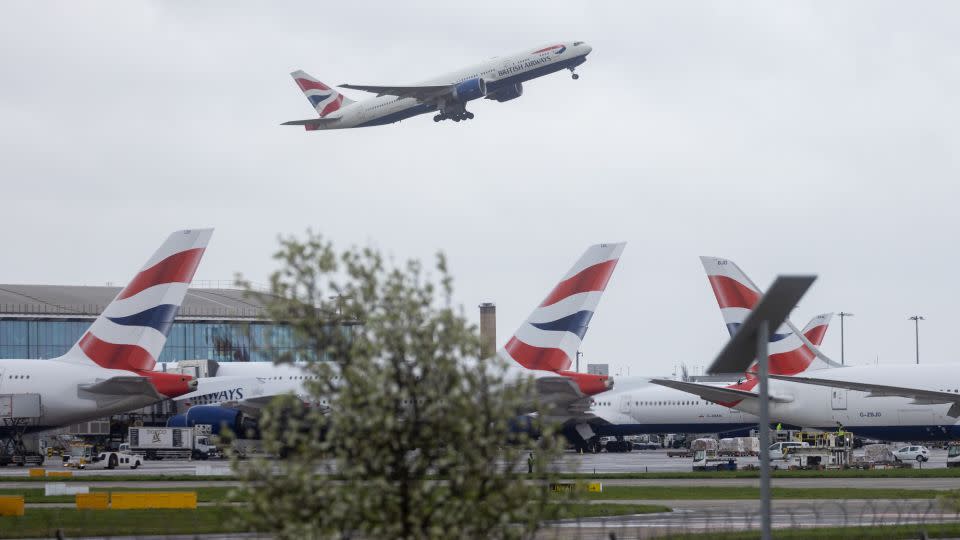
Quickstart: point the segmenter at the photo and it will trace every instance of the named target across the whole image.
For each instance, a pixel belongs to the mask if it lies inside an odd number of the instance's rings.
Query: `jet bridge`
[[[26,449],[23,440],[23,436],[29,427],[37,424],[41,414],[41,394],[0,394],[0,467],[11,463],[22,465],[29,463],[43,464],[43,456],[36,452],[31,452]]]

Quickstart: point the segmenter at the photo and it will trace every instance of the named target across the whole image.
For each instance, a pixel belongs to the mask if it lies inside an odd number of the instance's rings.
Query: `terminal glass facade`
[[[305,351],[296,346],[290,327],[264,322],[198,321],[181,321],[173,324],[159,362],[171,362],[194,359],[207,359],[221,362],[234,361],[270,361],[275,354],[293,354],[297,360],[307,360]],[[0,359],[37,359],[54,358],[66,353],[92,324],[92,320],[30,320],[0,319]]]

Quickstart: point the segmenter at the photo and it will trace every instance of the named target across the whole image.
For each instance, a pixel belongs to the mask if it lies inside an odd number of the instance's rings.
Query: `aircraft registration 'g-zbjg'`
[[[319,114],[319,118],[289,121],[282,125],[302,125],[307,130],[343,129],[391,124],[415,116],[437,111],[434,120],[438,122],[447,119],[458,121],[472,119],[474,115],[466,110],[467,102],[482,98],[503,102],[520,97],[523,92],[522,83],[560,70],[569,69],[574,79],[578,78],[574,68],[584,63],[592,48],[581,40],[544,46],[501,58],[496,57],[485,62],[417,84],[398,86],[344,84],[339,87],[375,93],[376,97],[358,102],[353,101],[303,71],[296,71],[290,74]]]

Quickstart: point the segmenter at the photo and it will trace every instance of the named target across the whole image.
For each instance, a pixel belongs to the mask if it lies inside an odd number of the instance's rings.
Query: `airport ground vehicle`
[[[142,457],[123,450],[96,452],[93,446],[88,444],[71,445],[69,454],[63,456],[63,466],[72,468],[83,469],[102,468],[111,470],[121,466],[136,470],[142,463]]]
[[[147,460],[178,459],[199,459],[203,460],[219,457],[220,453],[218,448],[210,442],[209,436],[192,428],[164,427],[130,427],[128,434],[128,443],[121,445],[120,450],[143,456]]]
[[[769,448],[769,454],[770,460],[782,460],[786,459],[786,455],[791,449],[809,446],[809,443],[797,441],[785,441],[783,442],[779,442],[772,444]]]
[[[952,443],[948,445],[947,454],[947,467],[960,467],[960,443]]]
[[[903,462],[912,461],[914,460],[921,463],[929,460],[929,451],[925,446],[919,445],[908,445],[895,450],[893,454],[896,461]]]
[[[701,449],[695,451],[693,457],[693,471],[715,471],[726,470],[733,471],[737,470],[737,462],[735,458],[729,457],[721,457],[716,450]]]
[[[803,443],[799,446],[784,447],[784,456],[791,468],[812,469],[841,468],[853,465],[853,436],[850,432],[841,433],[819,432],[800,432],[797,437],[797,442]]]

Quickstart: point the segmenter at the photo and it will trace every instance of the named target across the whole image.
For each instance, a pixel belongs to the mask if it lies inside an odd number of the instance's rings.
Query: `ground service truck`
[[[128,434],[129,448],[130,453],[141,455],[148,460],[177,459],[206,459],[219,457],[219,450],[211,443],[208,435],[196,432],[193,428],[163,427],[131,427]],[[121,451],[126,449],[121,445]]]

